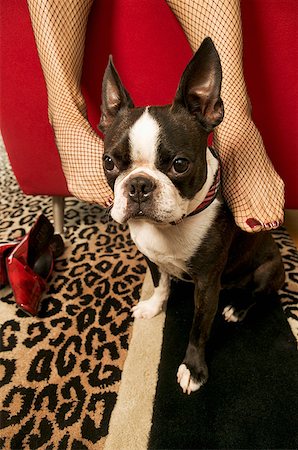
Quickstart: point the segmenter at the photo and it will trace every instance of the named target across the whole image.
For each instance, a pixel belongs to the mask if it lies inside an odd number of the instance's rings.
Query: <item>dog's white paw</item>
[[[237,315],[235,309],[233,306],[229,305],[225,307],[222,314],[223,314],[224,318],[227,322],[236,322],[240,321],[238,314]]]
[[[189,370],[186,366],[185,364],[181,364],[178,369],[177,375],[177,379],[178,383],[181,387],[184,393],[186,393],[189,395],[193,392],[198,390],[205,383],[203,382],[196,382],[192,379],[191,374]]]
[[[227,322],[232,322],[236,323],[237,322],[241,322],[246,316],[249,310],[253,306],[252,304],[249,308],[240,310],[236,310],[233,306],[229,305],[230,306],[225,307],[222,314]]]
[[[150,300],[141,301],[135,306],[132,309],[132,314],[134,318],[150,319],[156,316],[161,310],[161,306],[155,302],[149,299]]]

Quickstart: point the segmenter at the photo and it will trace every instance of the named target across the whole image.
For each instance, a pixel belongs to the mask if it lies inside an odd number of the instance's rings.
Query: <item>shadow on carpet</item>
[[[168,306],[159,374],[159,380],[155,399],[153,421],[149,445],[149,449],[172,449],[265,448],[297,448],[298,415],[297,374],[298,360],[295,341],[277,295],[252,309],[243,322],[238,324],[226,323],[221,315],[222,308],[227,303],[228,293],[222,292],[219,310],[215,320],[207,351],[207,362],[209,369],[209,381],[199,391],[189,396],[183,394],[176,381],[176,372],[184,357],[193,315],[192,286],[178,283],[172,293]]]

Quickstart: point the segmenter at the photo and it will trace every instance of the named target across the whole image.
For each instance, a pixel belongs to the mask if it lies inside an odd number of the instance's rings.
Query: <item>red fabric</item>
[[[36,48],[26,1],[22,0],[10,0],[1,3],[0,42],[1,65],[0,120],[1,132],[6,146],[13,170],[23,191],[28,194],[68,195],[68,191],[62,170],[59,155],[55,145],[53,133],[48,121],[47,110],[47,95],[43,76]]]
[[[88,27],[82,82],[90,122],[95,130],[99,119],[101,80],[110,52],[114,57],[114,62],[125,85],[131,94],[136,105],[161,104],[169,102],[173,97],[181,74],[191,55],[189,46],[175,18],[164,0],[95,0],[90,16]],[[244,44],[244,59],[246,80],[253,107],[254,119],[263,136],[266,148],[276,168],[286,182],[286,206],[290,208],[298,207],[297,184],[297,94],[297,0],[276,1],[268,0],[242,1]],[[27,7],[26,0],[10,0],[1,4],[1,104],[0,108],[2,133],[15,174],[24,192],[31,194],[66,195],[67,190],[52,132],[47,117],[47,101],[45,85],[38,58]]]
[[[108,61],[108,56],[112,53],[114,63],[125,86],[130,93],[136,106],[143,106],[151,104],[165,104],[171,102],[177,89],[180,77],[186,65],[192,56],[192,52],[184,34],[175,17],[164,0],[125,0],[125,2],[117,0],[95,1],[90,16],[87,34],[84,67],[82,79],[83,91],[87,104],[90,123],[96,128],[100,118],[101,88],[102,77]]]
[[[298,0],[245,0],[241,2],[242,12],[244,47],[244,67],[246,78],[246,82],[253,109],[253,118],[261,133],[267,151],[277,171],[285,182],[286,208],[298,208],[298,110],[297,106],[298,92],[298,72],[297,68],[298,54]]]

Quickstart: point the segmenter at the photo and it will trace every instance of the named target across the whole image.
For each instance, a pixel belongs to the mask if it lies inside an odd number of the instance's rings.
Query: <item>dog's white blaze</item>
[[[157,122],[150,114],[147,107],[142,115],[135,123],[131,128],[129,134],[129,138],[131,149],[131,153],[132,161],[140,163],[151,166],[154,166],[159,140],[160,128]]]

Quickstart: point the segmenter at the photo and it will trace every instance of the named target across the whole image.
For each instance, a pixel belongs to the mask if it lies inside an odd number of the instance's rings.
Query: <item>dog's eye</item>
[[[183,158],[178,158],[174,160],[173,164],[173,168],[175,172],[180,174],[186,172],[189,166],[189,162],[187,159]]]
[[[105,155],[104,158],[104,166],[107,171],[112,171],[114,169],[115,165],[111,157],[107,155]]]

